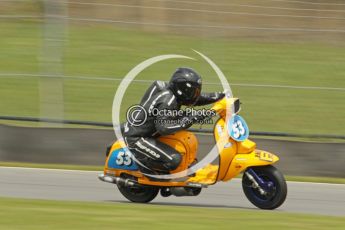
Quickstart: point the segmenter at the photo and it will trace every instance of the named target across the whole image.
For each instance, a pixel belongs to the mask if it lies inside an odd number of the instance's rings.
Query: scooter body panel
[[[140,184],[156,186],[188,186],[188,183],[215,184],[218,181],[227,181],[233,178],[250,166],[260,166],[273,164],[280,159],[276,155],[264,151],[256,150],[256,144],[248,139],[241,141],[236,141],[230,137],[225,119],[226,98],[214,104],[213,109],[220,115],[220,119],[215,124],[213,133],[219,154],[219,165],[208,164],[203,168],[198,170],[193,177],[188,177],[183,181],[156,181],[151,180],[139,171],[138,165],[132,159],[131,163],[129,159],[132,153],[127,148],[125,144],[122,140],[115,142],[110,149],[110,152],[106,160],[104,170],[104,175],[120,176],[124,174],[130,175],[137,178]],[[196,159],[198,148],[198,142],[196,137],[192,132],[186,131],[180,131],[174,134],[160,137],[159,140],[172,147],[182,154],[182,161],[179,167],[170,173],[176,173],[187,169]],[[231,101],[234,102],[233,98]]]
[[[259,150],[256,150],[249,153],[237,154],[236,154],[231,163],[229,169],[226,174],[222,180],[223,181],[227,181],[235,177],[243,171],[249,167],[254,166],[260,166],[269,165],[273,164],[279,160],[278,156],[268,152]]]
[[[126,146],[124,141],[116,141],[110,149],[110,151],[105,163],[104,172],[105,175],[120,176],[124,174],[133,176],[137,178],[139,183],[147,185],[160,186],[187,186],[188,181],[177,182],[171,181],[170,182],[164,181],[153,181],[140,172],[137,164],[131,156],[132,154]],[[181,131],[174,134],[160,137],[159,140],[164,143],[172,147],[176,150],[182,155],[182,159],[181,163],[178,168],[170,173],[176,173],[182,171],[186,169],[195,161],[197,152],[198,142],[196,136],[192,132],[186,131]]]

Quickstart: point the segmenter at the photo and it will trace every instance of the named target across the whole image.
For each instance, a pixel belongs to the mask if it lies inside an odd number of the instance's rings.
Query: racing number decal
[[[227,124],[229,135],[230,137],[236,141],[242,141],[246,140],[249,136],[249,130],[248,126],[245,121],[242,117],[238,115],[234,115],[228,122]]]
[[[138,166],[136,164],[134,160],[134,157],[130,151],[126,148],[118,148],[111,153],[108,160],[108,168],[113,169],[131,170],[136,171],[134,170],[138,170]]]
[[[235,138],[239,138],[245,134],[245,127],[244,129],[243,124],[241,120],[236,120],[238,121],[234,122],[232,126],[233,134]]]
[[[124,152],[126,151],[120,151],[117,156],[116,160],[116,164],[118,165],[122,165],[129,166],[132,164],[131,153],[128,151]]]

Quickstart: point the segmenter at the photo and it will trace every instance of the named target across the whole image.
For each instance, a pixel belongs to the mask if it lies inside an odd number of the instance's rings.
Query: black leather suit
[[[123,134],[126,144],[135,157],[145,167],[139,165],[142,171],[147,172],[147,169],[160,172],[168,172],[177,168],[181,161],[181,155],[176,150],[156,139],[158,136],[171,134],[186,128],[183,124],[177,122],[172,124],[164,121],[170,120],[171,121],[181,119],[184,117],[162,116],[155,116],[151,114],[154,109],[171,111],[180,109],[181,105],[173,93],[169,88],[168,83],[160,81],[155,81],[148,89],[141,100],[140,104],[147,112],[147,119],[141,126],[134,126],[127,122],[124,125]],[[194,105],[198,106],[213,103],[218,99],[212,94],[202,93]],[[137,116],[138,119],[144,119],[144,112],[140,112]]]

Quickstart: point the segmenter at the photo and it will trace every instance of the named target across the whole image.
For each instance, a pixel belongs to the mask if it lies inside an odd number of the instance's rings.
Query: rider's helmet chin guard
[[[184,67],[182,68],[178,68],[173,74],[171,78],[169,83],[169,87],[172,91],[176,97],[179,102],[184,105],[191,105],[195,104],[199,97],[201,92],[202,84],[202,80],[199,74],[194,71],[193,69]]]
[[[120,111],[122,100],[129,85],[135,78],[139,73],[148,67],[160,61],[174,58],[178,58],[194,60],[196,59],[181,55],[173,54],[167,54],[153,57],[146,60],[142,62],[133,68],[124,78],[120,83],[115,94],[112,107],[112,119],[115,135],[118,140],[123,140],[122,132],[119,127],[120,121]],[[208,164],[215,160],[219,156],[218,152],[223,150],[222,146],[218,150],[218,142],[223,141],[228,138],[226,130],[224,129],[221,135],[221,137],[206,156],[196,164],[189,168],[180,172],[175,173],[171,174],[162,175],[144,174],[158,179],[172,179],[184,177],[187,175],[191,175]],[[203,54],[195,50],[192,50],[203,58],[212,68],[216,73],[221,83],[223,88],[226,92],[226,97],[231,98],[232,96],[232,92],[229,84],[224,74],[215,63]],[[226,100],[226,114],[225,121],[227,122],[232,116],[233,106]],[[127,147],[123,142],[119,142],[122,148],[126,148]],[[141,165],[141,163],[132,156],[134,161]]]

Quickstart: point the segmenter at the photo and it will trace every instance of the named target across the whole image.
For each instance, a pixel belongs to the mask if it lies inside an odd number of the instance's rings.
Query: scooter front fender
[[[273,164],[279,160],[279,157],[272,153],[270,153],[266,151],[259,150],[255,150],[247,154],[236,154],[233,159],[227,172],[225,176],[222,180],[225,181],[232,179],[247,168],[253,166],[262,166],[269,165]]]

